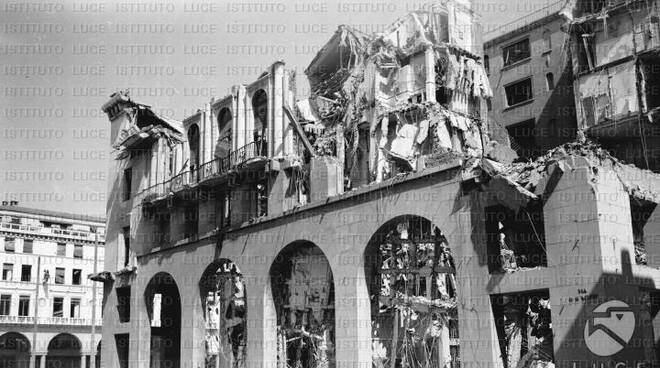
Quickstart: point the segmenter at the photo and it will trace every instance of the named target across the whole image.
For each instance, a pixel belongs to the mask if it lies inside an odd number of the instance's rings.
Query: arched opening
[[[271,287],[277,315],[277,342],[278,366],[285,366],[305,368],[335,367],[335,334],[334,289],[333,277],[329,262],[321,250],[312,242],[302,241],[290,244],[281,251],[270,268]]]
[[[214,262],[206,268],[199,283],[200,296],[204,310],[206,359],[205,363],[207,368],[224,367],[241,368],[245,367],[245,352],[247,337],[246,319],[247,315],[246,297],[243,276],[238,267],[232,262],[226,259],[221,259]]]
[[[217,117],[218,127],[218,139],[216,147],[215,154],[218,157],[224,158],[228,156],[232,148],[232,119],[233,119],[231,111],[229,108],[222,108],[219,112]]]
[[[28,339],[22,334],[14,332],[8,332],[0,336],[0,368],[28,368],[29,366],[31,346]]]
[[[93,368],[100,368],[101,366],[101,350],[102,346],[101,345],[102,341],[99,341],[97,345],[95,360],[95,367]]]
[[[373,361],[375,367],[411,367],[428,368],[460,365],[458,338],[458,322],[456,304],[456,287],[454,262],[445,235],[427,219],[417,216],[407,215],[392,219],[379,228],[370,240],[365,251],[365,274],[371,297],[371,306]]]
[[[254,117],[254,123],[253,140],[255,143],[255,154],[258,156],[267,156],[267,148],[268,116],[268,97],[266,93],[262,88],[254,93],[252,100],[252,106]]]
[[[160,272],[152,277],[145,290],[144,295],[151,327],[150,350],[150,368],[178,368],[180,363],[181,308],[180,296],[178,288],[172,276],[164,272]]]
[[[200,162],[200,133],[199,128],[197,124],[194,124],[189,127],[188,132],[188,141],[190,153],[190,166],[191,172],[195,172],[201,163]]]
[[[46,360],[46,368],[79,368],[81,364],[81,341],[76,337],[67,333],[61,333],[53,338],[49,343]]]

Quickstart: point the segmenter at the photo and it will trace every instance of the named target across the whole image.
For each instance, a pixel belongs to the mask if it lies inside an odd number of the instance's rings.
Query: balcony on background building
[[[138,200],[140,197],[142,202],[152,202],[163,198],[171,194],[177,193],[189,188],[197,186],[198,184],[222,178],[232,171],[238,171],[243,168],[248,168],[257,163],[263,163],[267,161],[266,139],[251,142],[244,146],[231,152],[225,157],[220,157],[208,162],[204,163],[193,169],[188,169],[164,182],[159,183],[144,190],[138,194]]]
[[[49,236],[70,238],[75,240],[94,241],[99,241],[101,242],[105,240],[104,235],[86,231],[62,229],[24,224],[13,223],[5,221],[0,218],[0,230],[9,231],[25,234],[30,234],[38,236]]]

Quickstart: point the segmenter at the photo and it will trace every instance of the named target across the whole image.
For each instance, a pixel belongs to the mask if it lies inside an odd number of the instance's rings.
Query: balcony
[[[217,158],[211,161],[205,163],[194,169],[185,171],[173,177],[166,181],[147,188],[138,194],[142,202],[152,202],[163,198],[172,193],[176,193],[188,188],[193,187],[201,183],[209,182],[220,179],[233,170],[235,171],[244,168],[249,168],[256,164],[267,162],[267,143],[265,139],[261,139],[250,143],[232,152],[226,157]]]
[[[37,235],[44,236],[51,236],[71,238],[76,240],[95,241],[104,241],[104,236],[99,234],[97,240],[96,233],[84,231],[52,228],[48,227],[23,224],[19,224],[6,222],[0,222],[0,229],[5,230]]]
[[[28,325],[34,324],[35,320],[35,317],[27,316],[22,316],[4,315],[0,315],[0,324],[30,324]]]
[[[0,315],[0,324],[11,324],[30,325],[34,324],[36,319],[37,324],[44,325],[74,326],[91,326],[93,321],[91,318],[75,318],[53,317],[40,317],[36,318],[31,316]],[[100,326],[102,325],[102,319],[96,319],[95,325]]]

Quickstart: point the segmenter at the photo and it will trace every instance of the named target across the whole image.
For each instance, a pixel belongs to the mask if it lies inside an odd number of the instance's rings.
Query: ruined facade
[[[567,19],[566,29],[570,37],[570,51],[574,76],[575,103],[577,108],[578,127],[609,149],[619,158],[657,172],[659,167],[657,150],[660,134],[656,126],[658,106],[659,69],[658,49],[660,45],[660,24],[658,20],[658,8],[660,4],[656,1],[590,1],[575,0],[569,2],[562,13]]]
[[[631,365],[651,361],[658,329],[656,288],[660,287],[660,271],[635,262],[631,198],[656,203],[654,186],[632,186],[627,174],[646,173],[603,155],[595,147],[565,146],[534,162],[511,164],[508,148],[490,141],[485,120],[486,101],[493,95],[482,63],[476,17],[467,3],[457,1],[400,18],[384,34],[367,35],[341,25],[305,71],[313,93],[307,97],[295,94],[295,75],[281,62],[274,63],[254,82],[234,87],[230,96],[208,102],[198,113],[179,122],[155,114],[149,106],[135,102],[126,91],[115,93],[103,107],[111,122],[114,156],[110,164],[106,269],[96,277],[104,283],[104,334],[103,363],[106,367],[371,367],[543,366],[585,364],[594,360],[619,359]],[[608,303],[616,297],[616,310],[634,313],[632,333],[612,342],[603,330],[614,322]],[[652,217],[635,227],[654,228]]]

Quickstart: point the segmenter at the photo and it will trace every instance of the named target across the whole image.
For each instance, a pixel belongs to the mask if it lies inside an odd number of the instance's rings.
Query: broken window
[[[545,244],[545,240],[542,205],[541,201],[532,201],[525,207],[520,208],[517,212],[500,204],[485,208],[487,240],[487,253],[489,272],[512,272],[522,268],[547,267],[547,254]]]
[[[226,260],[220,260],[210,265],[204,272],[199,284],[202,301],[205,307],[205,327],[206,367],[211,368],[218,366],[236,368],[241,368],[245,366],[245,355],[247,327],[246,322],[246,312],[245,287],[242,274],[238,268],[233,262]],[[230,351],[232,354],[223,354]]]
[[[635,253],[635,259],[637,264],[646,265],[647,263],[647,253],[646,244],[644,236],[644,228],[647,223],[657,204],[652,202],[637,199],[631,196],[630,199],[631,219]]]
[[[123,176],[123,180],[122,197],[123,201],[127,201],[130,200],[131,196],[132,186],[132,168],[128,168],[124,170]]]
[[[130,226],[126,227],[122,227],[122,238],[124,247],[123,248],[123,258],[122,267],[126,267],[129,265],[130,261],[131,254],[130,241]]]
[[[268,179],[264,179],[259,181],[256,185],[256,211],[257,217],[266,216],[268,215],[268,195],[269,191],[268,184]]]
[[[656,55],[649,55],[640,58],[641,62],[642,83],[640,83],[642,89],[643,101],[645,105],[645,111],[649,111],[660,107],[660,58]]]
[[[197,175],[197,170],[201,164],[200,160],[200,133],[199,128],[197,124],[192,124],[188,130],[188,136],[190,168],[192,175]]]
[[[159,272],[151,278],[144,292],[144,299],[151,328],[149,366],[163,368],[179,368],[180,364],[181,340],[181,302],[179,290],[172,276],[164,272]]]
[[[447,240],[440,230],[425,219],[415,216],[404,216],[392,220],[381,227],[369,242],[365,259],[365,270],[372,300],[373,362],[375,367],[416,367],[455,366],[459,364],[458,319],[456,304],[457,288],[454,262]]]
[[[529,39],[524,39],[513,44],[509,46],[503,48],[503,53],[504,65],[505,67],[526,59],[530,58],[531,56]]]
[[[260,89],[253,95],[252,102],[252,106],[254,117],[253,141],[256,145],[256,156],[267,156],[267,148],[268,116],[268,96],[264,90]]]
[[[546,86],[548,91],[552,91],[555,87],[554,81],[554,77],[553,73],[547,73],[546,76]]]
[[[491,295],[491,303],[496,323],[496,328],[500,345],[502,359],[505,368],[545,366],[550,362],[554,363],[553,336],[549,295],[547,290],[540,291],[495,295]]]
[[[116,288],[117,302],[117,309],[120,323],[130,322],[130,309],[131,287],[129,286],[124,287]]]
[[[510,140],[510,147],[515,150],[518,156],[523,159],[529,158],[535,156],[538,148],[536,142],[536,135],[535,120],[533,119],[524,122],[512,125],[506,127]]]
[[[514,83],[505,86],[505,92],[507,107],[511,107],[528,101],[533,98],[532,89],[532,81],[531,76],[521,81]]]
[[[224,158],[228,157],[230,152],[232,148],[232,113],[228,108],[224,108],[219,111],[217,121],[218,119],[218,141],[216,147],[216,151],[215,155],[218,157]]]
[[[271,286],[277,317],[278,332],[277,347],[278,362],[283,366],[309,368],[335,367],[334,339],[335,333],[334,292],[333,275],[328,261],[320,249],[311,242],[298,242],[285,247],[277,257],[270,270]]]
[[[489,56],[484,54],[483,61],[484,68],[487,74],[490,74],[490,63]]]

